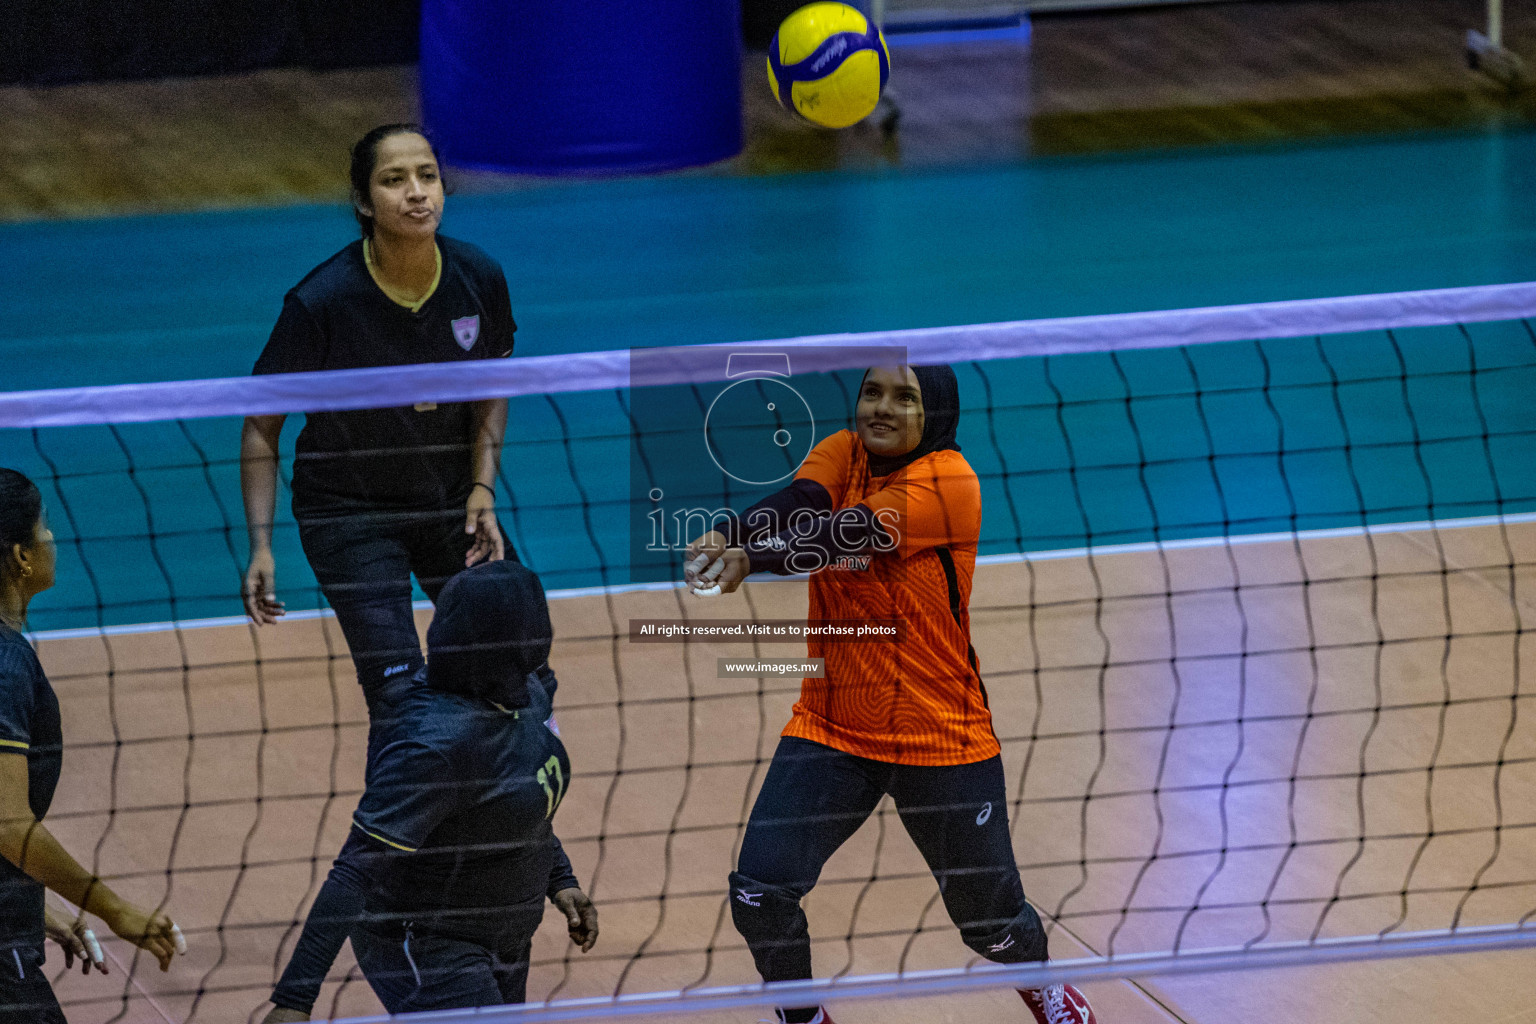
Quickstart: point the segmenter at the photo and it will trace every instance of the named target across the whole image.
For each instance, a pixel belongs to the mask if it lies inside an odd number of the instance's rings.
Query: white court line
[[[1192,538],[980,556],[977,565],[992,565],[1106,556],[1110,555],[1286,542],[1296,538],[1306,540],[1421,532],[1536,523],[1536,513],[1521,513],[1502,516],[1485,516],[1288,532]],[[36,641],[122,636],[171,631],[239,626],[249,621],[244,615],[162,622],[41,631],[28,635]],[[665,581],[549,590],[546,595],[551,601],[640,592],[656,592],[684,589],[682,582]],[[334,617],[334,612],[329,608],[289,612],[282,617],[285,622]],[[433,607],[430,601],[413,602],[415,610],[429,610]],[[761,578],[781,580],[806,579],[803,575]]]

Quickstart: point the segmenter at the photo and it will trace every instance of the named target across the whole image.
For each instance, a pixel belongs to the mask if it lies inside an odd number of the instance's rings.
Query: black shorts
[[[0,951],[0,1024],[66,1024],[66,1020],[44,971],[45,954],[42,948],[12,948]]]

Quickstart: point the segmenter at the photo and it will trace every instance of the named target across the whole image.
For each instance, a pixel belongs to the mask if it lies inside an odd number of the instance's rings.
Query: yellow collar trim
[[[442,257],[440,248],[434,241],[435,269],[434,276],[428,290],[418,299],[408,299],[387,285],[383,279],[374,261],[370,239],[363,238],[363,252],[369,273],[374,282],[390,300],[414,313],[419,311],[434,294],[440,283],[442,271]]]

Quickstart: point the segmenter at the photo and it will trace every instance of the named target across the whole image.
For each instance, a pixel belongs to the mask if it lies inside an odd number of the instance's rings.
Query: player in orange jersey
[[[892,796],[903,824],[935,875],[948,912],[968,947],[991,961],[1008,964],[1045,960],[1048,943],[1039,917],[1024,897],[1009,834],[1003,769],[977,658],[970,642],[969,602],[981,521],[980,483],[955,442],[959,416],[958,383],[947,365],[870,368],[860,385],[853,430],[840,431],[815,446],[789,486],[690,544],[685,576],[696,589],[713,585],[730,592],[751,572],[810,573],[809,624],[894,621],[902,632],[897,640],[843,641],[837,636],[812,635],[807,654],[825,660],[825,678],[806,678],[754,806],[730,883],[733,918],[766,982],[808,979],[813,975],[807,921],[800,904],[834,851],[862,825],[886,793]],[[1038,1024],[1093,1024],[1095,1016],[1075,986],[1054,986],[1020,991]],[[781,1007],[784,1024],[819,1024],[828,1020],[824,1007]]]

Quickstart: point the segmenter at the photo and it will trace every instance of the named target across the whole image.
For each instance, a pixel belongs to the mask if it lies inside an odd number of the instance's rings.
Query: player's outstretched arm
[[[812,479],[798,478],[789,485],[763,498],[740,515],[696,539],[689,545],[684,562],[684,579],[692,592],[701,595],[733,592],[754,570],[754,563],[747,548],[754,542],[783,534],[801,520],[812,521],[832,511],[834,503],[826,487]]]
[[[276,599],[275,568],[271,544],[276,502],[279,439],[286,416],[282,415],[248,416],[244,422],[241,444],[241,487],[249,540],[250,558],[243,582],[242,597],[247,614],[258,625],[271,624],[285,613],[284,604]]]
[[[695,595],[706,596],[735,591],[751,571],[750,562],[742,548],[729,546],[723,535],[712,530],[689,545],[683,567],[684,582]]]
[[[173,955],[185,952],[185,943],[177,926],[163,913],[149,912],[123,900],[96,876],[85,870],[32,814],[28,800],[27,760],[24,756],[0,755],[0,855],[37,881],[75,905],[101,918],[116,935],[154,955],[162,970],[168,970]]]

